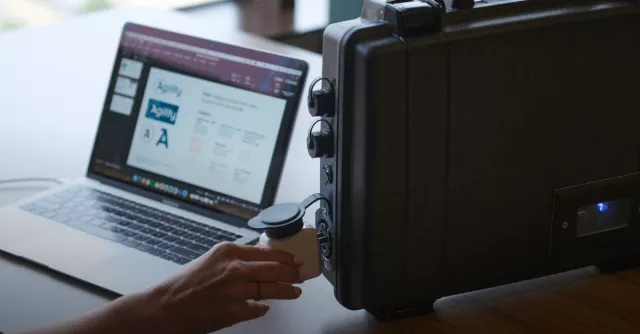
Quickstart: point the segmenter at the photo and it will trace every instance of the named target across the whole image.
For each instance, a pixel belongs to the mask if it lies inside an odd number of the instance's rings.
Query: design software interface
[[[204,40],[141,26],[128,24],[124,29],[113,75],[99,129],[91,165],[91,171],[127,182],[192,203],[247,219],[254,216],[271,199],[264,195],[268,189],[276,187],[286,147],[282,147],[293,124],[307,65],[299,60]]]

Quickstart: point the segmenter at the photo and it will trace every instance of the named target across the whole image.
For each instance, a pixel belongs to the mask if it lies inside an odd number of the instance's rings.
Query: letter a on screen
[[[168,135],[167,130],[163,128],[162,130],[161,128],[162,133],[156,144],[156,146],[163,145],[168,149]]]

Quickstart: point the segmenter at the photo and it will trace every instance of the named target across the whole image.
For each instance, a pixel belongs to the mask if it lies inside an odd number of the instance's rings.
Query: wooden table
[[[311,65],[310,79],[321,73],[321,56],[217,27],[210,22],[196,21],[177,13],[132,8],[85,16],[48,27],[27,29],[0,35],[0,179],[35,176],[72,178],[81,176],[85,171],[103,100],[121,26],[128,20],[272,51],[306,59]],[[593,267],[581,270],[502,287],[442,299],[436,303],[436,313],[391,323],[379,323],[364,311],[347,311],[336,302],[331,285],[321,277],[302,284],[303,296],[298,301],[274,302],[268,316],[230,328],[222,333],[298,334],[306,333],[640,333],[640,270],[635,270],[612,275],[600,275]],[[109,302],[114,296],[6,255],[0,255],[0,331],[11,332],[41,325],[76,315]],[[305,132],[312,119],[301,106],[277,201],[296,201],[315,191],[318,185],[318,162],[307,157],[304,144]],[[0,186],[0,204],[11,202],[34,191]]]

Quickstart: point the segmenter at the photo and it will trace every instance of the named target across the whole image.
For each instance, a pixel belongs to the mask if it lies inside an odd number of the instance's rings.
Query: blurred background
[[[102,11],[123,6],[150,6],[177,10],[189,15],[207,18],[218,28],[237,29],[297,46],[316,52],[321,53],[321,42],[322,32],[328,24],[358,17],[364,0],[0,0],[0,34],[13,30],[46,25],[68,18]]]

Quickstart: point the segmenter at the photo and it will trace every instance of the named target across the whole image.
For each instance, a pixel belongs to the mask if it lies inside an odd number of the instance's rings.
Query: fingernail
[[[294,263],[299,266],[303,265],[304,264],[304,260],[303,258],[298,256],[294,256]]]
[[[297,287],[294,287],[294,289],[296,296],[300,296],[302,292],[301,288]]]

